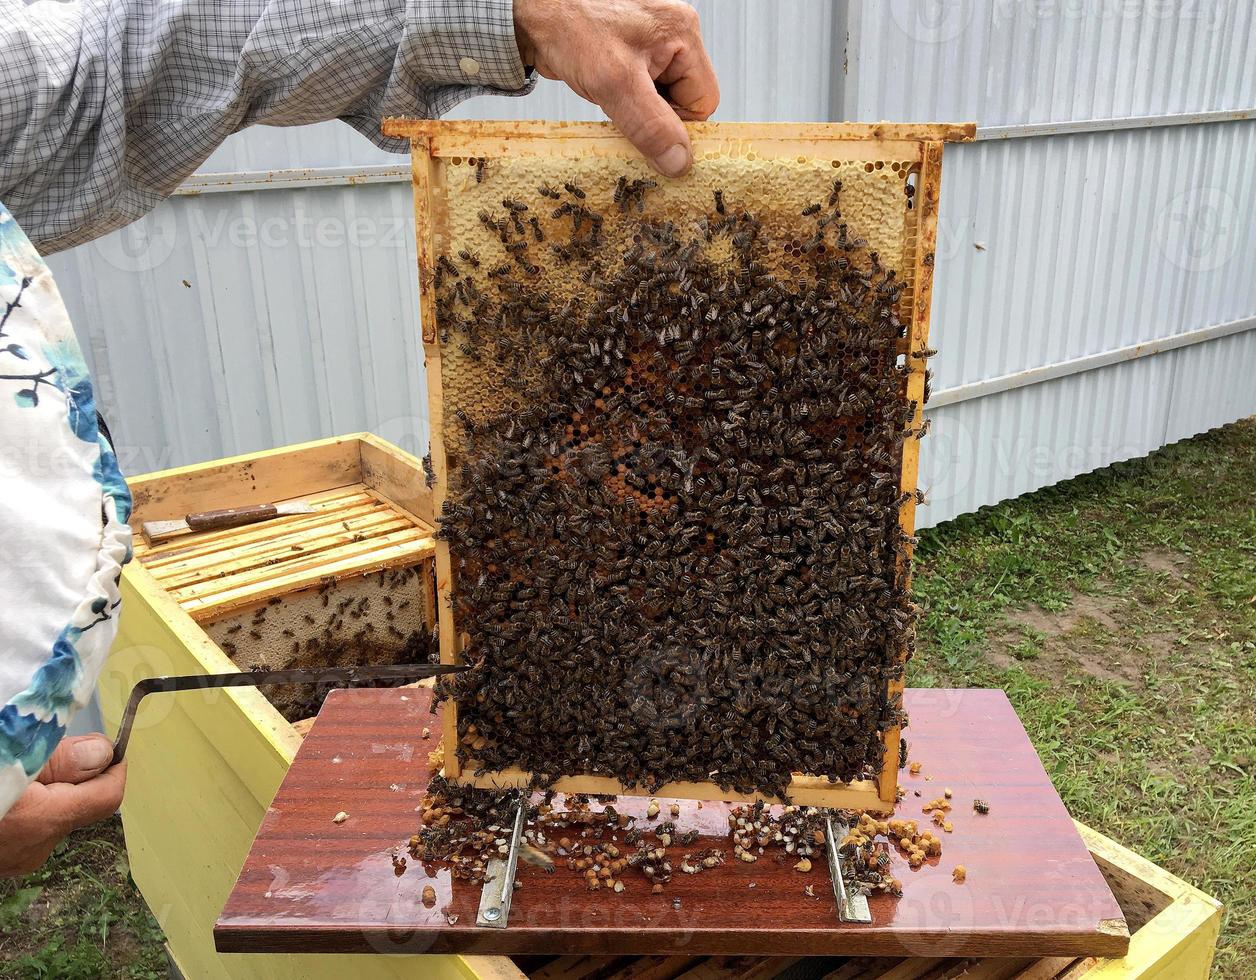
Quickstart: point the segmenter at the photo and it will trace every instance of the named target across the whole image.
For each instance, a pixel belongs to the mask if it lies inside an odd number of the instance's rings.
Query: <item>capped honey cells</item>
[[[903,445],[923,434],[906,382],[924,360],[908,353],[914,251],[911,167],[905,163],[783,158],[757,161],[719,155],[701,158],[685,181],[656,181],[637,160],[506,158],[445,163],[434,191],[449,216],[429,280],[441,355],[443,465],[432,476],[448,483],[439,527],[453,563],[453,615],[470,671],[439,680],[438,697],[454,699],[463,771],[524,770],[541,786],[570,775],[604,775],[651,792],[672,781],[711,782],[723,790],[787,799],[794,773],[844,781],[877,777],[902,713],[892,689],[912,648],[916,610],[908,594],[910,540],[900,527],[900,509],[920,496],[903,484]]]

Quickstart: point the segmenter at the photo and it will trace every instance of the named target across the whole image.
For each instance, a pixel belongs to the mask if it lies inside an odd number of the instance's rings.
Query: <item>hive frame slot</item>
[[[438,162],[444,158],[493,158],[537,153],[561,157],[626,155],[628,145],[609,124],[583,123],[447,122],[392,119],[384,121],[384,134],[411,139],[422,326],[429,397],[434,513],[440,514],[447,494],[448,460],[444,436],[441,349],[437,330],[434,279],[438,254],[433,202],[445,174]],[[913,271],[907,337],[900,349],[910,367],[905,396],[916,404],[911,428],[920,428],[926,382],[922,350],[927,347],[943,142],[973,139],[973,125],[859,124],[697,124],[689,127],[696,152],[710,145],[783,154],[814,152],[818,145],[841,141],[843,158],[873,160],[883,157],[910,161],[917,178],[912,256],[903,256]],[[834,783],[822,776],[795,774],[786,802],[759,794],[733,794],[711,782],[669,783],[650,794],[685,798],[780,802],[886,812],[896,802],[900,731],[897,725],[884,732],[884,750],[878,779]],[[451,699],[443,707],[446,777],[475,787],[504,790],[527,786],[531,775],[517,768],[474,774],[459,751],[456,706]],[[452,596],[456,587],[448,545],[437,541],[436,564],[442,663],[460,663],[464,637],[455,624]],[[551,788],[568,793],[645,795],[646,790],[603,776],[576,775],[560,778]],[[916,490],[919,439],[908,437],[903,444],[900,484],[904,493]],[[906,537],[915,533],[915,496],[900,505],[899,524]],[[902,679],[890,683],[889,697],[902,694]],[[899,557],[900,568],[910,561],[910,545]]]

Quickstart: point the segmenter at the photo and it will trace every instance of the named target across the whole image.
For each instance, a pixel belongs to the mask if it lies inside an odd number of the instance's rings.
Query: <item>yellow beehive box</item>
[[[768,978],[797,964],[793,960],[751,957],[629,958],[556,957],[390,956],[219,954],[213,949],[212,928],[268,806],[301,742],[298,730],[256,689],[240,689],[146,700],[129,750],[130,770],[123,817],[133,876],[165,932],[174,964],[188,978],[446,978],[498,979],[607,977]],[[208,509],[298,498],[344,501],[365,492],[431,535],[432,506],[419,461],[372,436],[352,435],[133,478],[136,523]],[[969,964],[966,976],[1121,980],[1207,977],[1222,917],[1217,901],[1087,827],[1078,827],[1119,901],[1132,931],[1129,954],[1121,959],[986,960]],[[142,546],[123,576],[124,609],[117,641],[101,684],[101,701],[108,728],[115,729],[132,682],[153,674],[222,672],[238,668],[212,637],[235,619],[251,625],[253,605],[217,616],[201,603],[189,613],[185,574],[171,578],[170,564],[145,568],[154,555]],[[330,553],[293,586],[261,579],[262,603],[279,596],[275,609],[300,608],[301,596],[318,592],[329,575],[362,576]],[[859,976],[934,976],[942,962],[917,960],[867,962]],[[807,976],[854,975],[847,960],[808,963]],[[381,517],[376,507],[377,526],[393,527],[397,517]],[[415,536],[414,551],[425,553],[421,535]],[[174,592],[160,584],[159,575],[176,584]],[[282,869],[276,869],[276,887],[282,888]]]
[[[264,666],[315,665],[324,639],[352,639],[362,633],[384,648],[393,640],[399,661],[412,654],[393,632],[430,630],[434,619],[432,504],[418,460],[364,433],[140,476],[129,481],[135,500],[136,558],[123,573],[120,630],[99,688],[106,728],[115,731],[132,683],[152,675],[217,673]],[[265,956],[222,957],[214,951],[211,931],[267,807],[300,744],[300,735],[276,704],[292,719],[302,706],[271,691],[275,704],[255,688],[149,697],[140,709],[128,752],[129,774],[122,815],[133,876],[167,936],[171,957],[187,977],[390,977],[414,974],[415,965],[394,957],[371,964],[349,957]],[[316,513],[149,546],[138,533],[142,521],[180,518],[186,513],[292,499],[310,500]],[[467,965],[451,956],[423,960],[425,976],[467,976]]]

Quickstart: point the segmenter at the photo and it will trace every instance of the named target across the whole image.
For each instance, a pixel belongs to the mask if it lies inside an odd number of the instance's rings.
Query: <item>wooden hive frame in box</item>
[[[908,287],[899,295],[898,314],[906,328],[898,349],[908,372],[903,399],[915,404],[909,428],[919,431],[926,388],[925,351],[928,338],[943,141],[968,140],[974,137],[973,125],[912,125],[912,124],[697,124],[690,127],[696,162],[695,179],[701,179],[704,158],[771,161],[787,172],[830,181],[849,170],[789,171],[795,160],[800,166],[831,160],[833,168],[853,166],[870,174],[891,169],[901,188],[914,179],[914,193],[899,197],[906,202],[877,216],[871,223],[877,247],[895,255]],[[440,336],[436,290],[442,272],[437,268],[446,251],[454,252],[467,235],[455,235],[449,191],[476,190],[485,161],[538,161],[571,167],[575,161],[605,162],[648,176],[632,147],[607,123],[432,122],[399,119],[386,120],[384,134],[411,139],[423,339],[429,395],[435,512],[440,513],[449,490],[450,460],[457,455],[459,436],[450,419],[450,367],[441,361],[460,360],[458,370],[478,380],[485,377]],[[879,778],[834,783],[828,777],[795,772],[788,792],[789,803],[882,811],[892,808],[896,795],[900,731],[897,725],[885,727]],[[446,701],[443,720],[446,746],[445,776],[481,788],[523,787],[532,776],[516,768],[474,773],[473,758],[458,740],[457,705]],[[453,597],[457,589],[448,542],[437,541],[441,661],[458,664],[466,638],[455,621]],[[905,438],[900,473],[899,527],[907,539],[914,533],[919,438]],[[672,782],[657,789],[659,796],[754,801],[764,794],[730,792],[713,782]],[[554,784],[554,790],[590,794],[644,793],[608,776],[568,774]],[[900,579],[906,584],[910,574],[910,543],[898,555]],[[901,677],[890,682],[888,694],[891,703],[903,688]],[[473,208],[467,193],[458,205],[464,212]],[[659,193],[670,194],[677,185],[665,183]],[[467,228],[466,213],[456,217]]]

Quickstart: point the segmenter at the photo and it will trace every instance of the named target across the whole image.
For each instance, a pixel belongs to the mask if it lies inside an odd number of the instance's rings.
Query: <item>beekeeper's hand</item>
[[[514,15],[517,41],[523,61],[548,78],[562,80],[582,97],[597,104],[660,173],[677,177],[689,169],[692,160],[689,140],[682,120],[706,120],[719,103],[718,82],[701,38],[699,19],[695,9],[680,0],[514,0]]]
[[[88,735],[63,739],[39,775],[0,821],[0,877],[29,874],[41,866],[61,840],[72,831],[108,817],[115,812],[122,800],[126,774],[126,762],[111,767],[112,745],[104,735]]]

